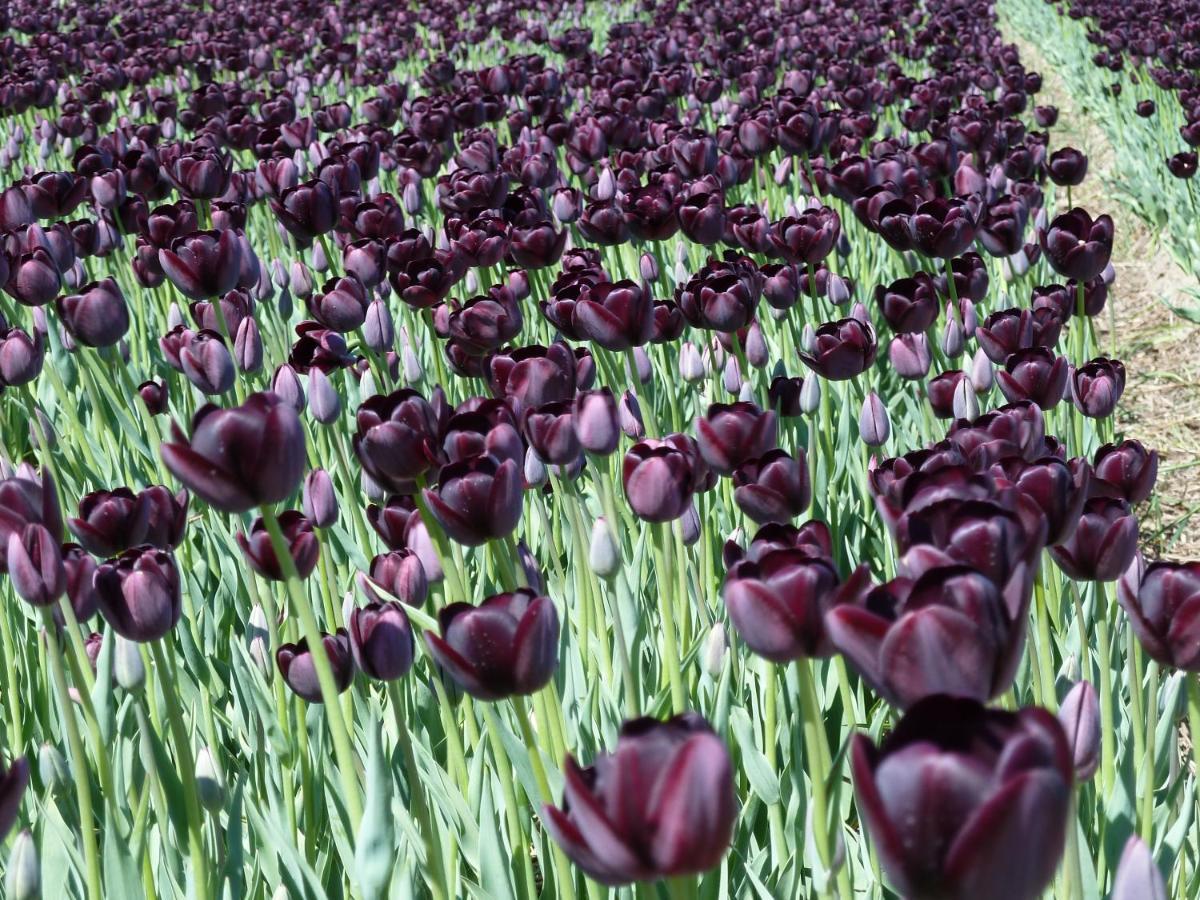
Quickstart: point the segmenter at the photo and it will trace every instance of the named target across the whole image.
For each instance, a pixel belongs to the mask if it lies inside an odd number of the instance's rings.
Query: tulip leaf
[[[1158,706],[1161,696],[1161,705],[1158,709],[1155,733],[1155,784],[1161,784],[1167,773],[1172,755],[1178,752],[1175,738],[1177,718],[1184,685],[1184,672],[1173,672],[1164,680],[1159,695],[1150,699]]]
[[[135,897],[144,895],[138,864],[130,854],[128,844],[114,827],[105,827],[103,832],[104,836],[103,859],[104,886],[108,897]],[[110,826],[109,817],[106,813],[105,819]]]
[[[116,642],[112,636],[111,628],[104,628],[100,652],[97,659],[95,684],[92,693],[92,699],[98,726],[103,740],[107,743],[112,741],[114,720],[113,703],[114,692],[112,688],[113,674],[113,655]]]
[[[388,883],[395,858],[395,835],[391,813],[392,779],[387,767],[378,724],[368,726],[368,758],[366,770],[366,801],[356,843],[354,865],[354,876],[363,897],[373,900],[386,896]],[[372,722],[377,723],[380,716],[376,715]]]
[[[730,709],[730,726],[741,757],[742,765],[752,790],[764,804],[771,805],[778,802],[780,797],[780,787],[777,774],[770,767],[765,756],[756,744],[753,724],[745,708],[741,706]]]
[[[1177,778],[1171,790],[1172,795],[1181,794],[1184,800],[1179,806],[1179,817],[1166,834],[1158,851],[1159,863],[1164,872],[1172,872],[1181,849],[1188,837],[1193,822],[1195,805],[1191,800],[1195,795],[1195,776],[1189,775],[1185,778]]]
[[[298,851],[295,845],[274,820],[274,813],[268,810],[265,815],[252,804],[247,804],[245,808],[252,827],[266,849],[277,855],[280,863],[279,874],[291,897],[316,899],[325,897],[319,878],[308,863]]]
[[[483,791],[480,800],[480,823],[492,823],[479,830],[479,871],[481,884],[472,893],[483,900],[515,900],[516,894],[512,869],[500,842],[503,829],[497,825],[502,819],[495,807],[492,794],[492,785],[488,784]],[[518,847],[513,852],[521,852]]]

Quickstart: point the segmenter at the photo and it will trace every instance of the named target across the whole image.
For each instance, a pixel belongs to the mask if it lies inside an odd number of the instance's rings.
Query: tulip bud
[[[621,556],[620,549],[605,518],[598,516],[593,526],[589,550],[589,565],[593,573],[607,580],[614,578],[621,567]]]
[[[223,780],[216,766],[211,752],[206,745],[198,751],[195,761],[195,777],[197,794],[201,805],[210,812],[216,812],[224,805],[225,791]]]
[[[338,419],[341,413],[341,399],[336,389],[326,374],[320,369],[315,367],[309,370],[308,379],[308,390],[309,394],[308,407],[309,412],[317,422],[326,425],[331,425]]]
[[[714,680],[720,677],[723,667],[728,648],[728,642],[724,625],[717,621],[711,628],[706,638],[702,648],[701,656],[703,668]]]
[[[11,583],[16,594],[27,603],[36,606],[50,606],[66,591],[66,574],[59,544],[43,525],[29,523],[19,532],[15,530],[9,534],[6,560]]]
[[[737,360],[734,356],[729,356],[726,361],[723,374],[723,384],[726,391],[731,394],[737,395],[740,391],[742,383],[742,378]]]
[[[640,256],[639,263],[639,273],[643,281],[652,283],[658,280],[659,274],[658,263],[654,256],[649,253],[644,253]]]
[[[302,500],[302,512],[317,528],[328,528],[336,522],[338,517],[337,499],[329,473],[322,468],[316,468],[309,472],[303,483]]]
[[[941,347],[943,353],[949,360],[959,357],[964,352],[964,338],[963,327],[953,312],[949,312],[942,336]]]
[[[386,304],[381,300],[376,299],[369,304],[362,330],[364,341],[369,348],[376,352],[383,352],[392,348],[395,336],[392,316]]]
[[[38,853],[32,834],[27,830],[21,830],[16,837],[9,855],[5,880],[5,896],[11,900],[37,900],[41,897],[40,864]]]
[[[261,606],[256,604],[253,608],[249,617],[245,633],[251,658],[257,663],[264,674],[269,674],[271,670],[269,656],[269,635],[267,618]]]
[[[699,351],[690,341],[686,341],[681,345],[679,357],[679,369],[681,377],[687,382],[693,384],[699,383],[705,378],[706,374],[704,363]]]
[[[765,367],[769,360],[769,351],[760,326],[756,320],[750,324],[747,331],[744,348],[747,361],[751,366],[761,369]]]
[[[113,669],[115,680],[125,690],[135,694],[140,693],[145,683],[146,673],[143,659],[138,644],[116,633],[115,638],[116,642],[113,649]]]
[[[890,435],[890,420],[887,410],[882,401],[874,391],[870,391],[864,400],[859,419],[860,437],[867,446],[878,447],[886,443]],[[817,379],[808,379],[814,381]]]
[[[955,418],[973,422],[979,415],[979,402],[973,385],[970,379],[960,377],[955,386],[952,401],[952,411]]]
[[[819,378],[811,377],[804,380],[800,392],[799,402],[801,410],[804,414],[811,415],[819,409],[822,389]]]
[[[1100,757],[1100,723],[1098,698],[1094,687],[1087,681],[1079,681],[1069,692],[1061,704],[1058,716],[1072,751],[1076,778],[1081,781],[1089,780],[1097,770]]]
[[[627,389],[622,395],[618,408],[620,428],[630,439],[639,440],[646,434],[639,403],[636,395]]]
[[[286,404],[300,413],[304,410],[306,402],[304,391],[296,372],[289,364],[285,363],[277,368],[273,376],[271,390]]]
[[[545,463],[533,448],[529,447],[525,452],[523,474],[526,488],[540,487],[546,483],[549,477],[547,468]]]
[[[1167,900],[1168,895],[1165,881],[1146,844],[1136,835],[1131,835],[1128,839],[1117,867],[1110,900]]]
[[[38,756],[38,767],[41,780],[53,795],[63,794],[74,786],[67,762],[62,753],[52,743],[46,742],[40,746]]]
[[[991,388],[994,382],[994,371],[992,363],[981,347],[975,353],[969,375],[970,380],[976,393],[980,394],[985,393]]]
[[[251,317],[247,317],[239,324],[234,343],[234,356],[237,366],[242,372],[251,373],[259,371],[262,366],[264,349],[261,334],[256,321]]]
[[[290,292],[303,299],[306,299],[311,296],[314,290],[314,283],[310,272],[298,259],[291,263],[290,274]]]

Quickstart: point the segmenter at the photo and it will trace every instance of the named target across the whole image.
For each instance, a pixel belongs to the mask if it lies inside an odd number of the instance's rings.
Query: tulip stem
[[[483,715],[488,732],[496,769],[501,785],[512,852],[520,861],[524,885],[524,897],[533,898],[537,893],[530,859],[518,810],[511,762],[503,745],[495,715],[491,705],[486,703],[482,705]]]
[[[260,508],[260,514],[271,541],[273,549],[283,571],[290,600],[300,618],[301,631],[313,660],[331,733],[349,819],[347,831],[352,835],[356,832],[362,817],[362,808],[360,788],[355,768],[352,747],[338,699],[338,692],[329,661],[313,609],[304,591],[293,559],[273,509],[267,503]]]
[[[1039,576],[1034,580],[1037,638],[1036,656],[1033,660],[1036,664],[1040,682],[1041,704],[1052,711],[1057,710],[1057,702],[1053,664],[1053,654],[1049,626],[1049,615],[1046,602],[1043,578]]]
[[[833,859],[831,839],[829,831],[827,785],[828,766],[826,760],[829,753],[822,718],[822,711],[817,697],[811,660],[802,656],[796,663],[800,689],[800,701],[802,712],[803,739],[807,758],[806,762],[812,794],[811,823],[814,830],[814,840],[821,865],[825,868],[827,878],[831,873]],[[828,884],[821,893],[828,893]]]
[[[152,641],[149,648],[154,660],[167,708],[168,725],[175,745],[183,788],[186,816],[188,824],[188,839],[196,896],[201,899],[210,896],[208,889],[208,866],[204,848],[203,831],[204,824],[199,805],[191,740],[183,721],[183,716],[176,691],[177,677],[173,667],[168,660],[170,652],[164,654],[160,641]]]
[[[1108,606],[1104,582],[1094,582],[1094,615],[1096,627],[1100,681],[1101,744],[1101,798],[1107,798],[1113,787],[1115,776],[1115,750],[1114,735],[1110,633],[1108,619]]]
[[[778,770],[777,733],[778,726],[777,721],[778,680],[774,663],[764,658],[761,660],[764,689],[763,729],[764,753],[768,769],[774,772]],[[782,815],[781,798],[777,798],[775,802],[768,806],[768,819],[772,852],[775,859],[782,860],[787,858],[784,840],[784,825]]]
[[[1159,667],[1157,662],[1151,661],[1147,668],[1146,677],[1145,730],[1143,773],[1143,785],[1141,795],[1140,835],[1147,846],[1152,846],[1153,826],[1154,796],[1156,781],[1155,773],[1156,735],[1158,704],[1157,700],[1159,677]],[[1140,679],[1130,686],[1131,690],[1140,692],[1142,685]]]
[[[519,694],[511,697],[523,740],[528,750],[533,771],[543,805],[552,805],[554,800],[539,748],[541,743],[535,734],[531,722],[531,711],[526,699]],[[554,865],[559,888],[558,895],[565,900],[572,900],[576,897],[575,886],[570,865],[561,848],[552,842]]]
[[[696,883],[694,876],[680,876],[664,880],[670,900],[692,900],[697,896]]]
[[[676,630],[675,611],[672,603],[673,595],[669,556],[669,523],[651,524],[655,552],[658,587],[658,600],[664,644],[664,659],[670,687],[673,712],[680,713],[686,710],[686,694],[682,676]]]
[[[410,800],[424,840],[426,855],[426,871],[432,900],[449,900],[451,895],[445,882],[446,874],[441,855],[441,847],[431,814],[416,758],[405,714],[405,698],[398,679],[387,682],[387,691],[394,714],[399,743],[404,759],[409,787]]]
[[[42,614],[47,646],[49,650],[53,683],[63,720],[72,761],[71,769],[80,806],[80,827],[87,873],[86,880],[89,900],[102,900],[101,871],[95,828],[90,777],[82,741],[67,687],[63,654],[58,640],[57,627],[50,607],[42,607]]]

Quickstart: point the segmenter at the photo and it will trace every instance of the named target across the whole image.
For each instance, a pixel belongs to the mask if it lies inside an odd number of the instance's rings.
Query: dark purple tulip
[[[300,511],[287,510],[278,514],[279,525],[298,574],[301,579],[307,578],[315,568],[319,555],[319,543],[314,533],[312,524]],[[286,576],[262,519],[258,516],[249,532],[239,531],[236,536],[238,544],[251,568],[265,579],[284,582]]]
[[[488,363],[491,387],[495,395],[508,400],[516,410],[539,406],[548,402],[572,399],[578,386],[578,370],[576,356],[565,343],[555,342],[546,347],[533,345],[510,352],[493,356]]]
[[[777,424],[775,413],[769,410],[763,411],[750,401],[731,404],[712,404],[703,416],[696,419],[696,435],[701,456],[713,471],[722,475],[731,475],[733,471],[747,461],[761,456],[776,446]]]
[[[828,207],[804,210],[799,216],[784,218],[772,224],[769,234],[770,243],[775,252],[787,262],[794,265],[815,265],[823,261],[833,249],[840,232],[840,220],[837,213]]]
[[[7,571],[6,550],[10,536],[14,534],[20,535],[27,524],[42,524],[53,534],[58,535],[63,532],[63,523],[56,489],[50,473],[45,471],[40,475],[27,466],[22,465],[13,476],[0,481],[0,571]]]
[[[27,524],[20,534],[14,532],[9,535],[6,554],[9,577],[15,593],[23,600],[33,606],[43,607],[54,604],[66,589],[68,583],[58,540],[41,524]]]
[[[179,362],[183,373],[196,388],[206,395],[218,395],[232,388],[236,377],[233,359],[223,337],[216,331],[203,330],[192,334],[179,348]]]
[[[302,511],[316,528],[328,528],[337,522],[338,514],[338,503],[331,476],[324,468],[314,468],[304,479],[302,491]]]
[[[745,257],[731,255],[722,260],[713,258],[685,284],[676,289],[675,300],[683,315],[693,327],[730,333],[747,326],[753,318],[761,292],[762,275],[752,261]]]
[[[1137,520],[1124,500],[1096,497],[1086,503],[1078,525],[1072,536],[1064,543],[1050,548],[1050,553],[1064,574],[1075,581],[1114,581],[1126,570],[1136,553],[1139,530]]]
[[[706,246],[712,246],[720,240],[724,232],[725,222],[724,198],[718,191],[708,193],[702,192],[692,193],[681,201],[677,213],[683,233],[693,242]]]
[[[1050,349],[1043,347],[1033,347],[1012,353],[1005,361],[1005,368],[996,373],[997,382],[1004,396],[1011,402],[1030,400],[1044,410],[1052,409],[1062,400],[1067,384],[1069,365],[1066,357],[1059,357]]]
[[[690,506],[695,487],[697,458],[675,444],[662,440],[645,440],[634,445],[626,454],[623,461],[622,476],[624,491],[630,506],[638,517],[646,521],[659,523],[672,521],[683,515]]]
[[[909,380],[919,380],[925,378],[932,364],[932,358],[926,334],[898,334],[888,345],[888,358],[892,367],[900,377]]]
[[[439,457],[436,445],[438,425],[433,408],[417,391],[405,388],[388,395],[376,395],[363,403],[356,414],[357,430],[353,438],[353,447],[363,469],[377,483],[394,493],[411,494],[415,488],[415,481],[437,462]]]
[[[933,279],[925,272],[917,272],[914,276],[899,279],[887,286],[880,285],[875,288],[875,301],[888,325],[896,334],[923,333],[937,320],[940,304]]]
[[[734,499],[739,508],[754,522],[761,525],[773,522],[786,523],[805,512],[811,500],[811,488],[806,456],[801,448],[794,459],[782,449],[774,449],[757,458],[745,462],[733,472]]]
[[[41,306],[58,296],[62,283],[59,268],[50,253],[43,246],[37,246],[13,259],[3,290],[22,304],[28,306]],[[0,258],[5,255],[0,251]]]
[[[422,606],[427,598],[428,582],[423,565],[414,550],[403,548],[378,555],[371,561],[369,573],[370,579],[394,596],[410,606]]]
[[[784,663],[804,657],[827,657],[833,652],[824,624],[825,615],[835,601],[839,578],[831,560],[823,556],[814,556],[801,548],[771,550],[755,560],[745,559],[732,566],[725,579],[722,593],[731,621],[751,651],[775,662]]]
[[[1088,159],[1086,155],[1073,147],[1064,147],[1048,155],[1046,167],[1051,182],[1061,187],[1080,185],[1086,176],[1088,169]]]
[[[476,607],[464,602],[451,603],[438,611],[441,637],[428,630],[424,636],[428,649],[439,666],[465,692],[480,700],[499,700],[515,695],[530,695],[544,687],[552,677],[558,664],[559,621],[556,610],[550,599],[525,588],[491,596]]]
[[[500,460],[491,453],[450,463],[440,469],[436,490],[424,490],[424,498],[432,513],[450,538],[467,546],[476,546],[511,534],[519,522],[522,509],[522,480],[520,466],[512,459]]]
[[[323,699],[314,661],[305,638],[294,644],[284,644],[276,650],[276,662],[280,673],[288,687],[301,698],[311,703],[322,703]],[[349,638],[345,629],[338,629],[335,634],[321,634],[321,641],[332,672],[333,680],[338,693],[344,692],[353,681],[354,665]]]
[[[1136,556],[1118,582],[1118,599],[1130,618],[1130,625],[1148,655],[1164,665],[1190,672],[1200,672],[1200,563],[1188,562],[1155,561],[1146,566]]]
[[[523,431],[529,444],[544,462],[554,465],[567,466],[572,464],[579,458],[582,448],[575,426],[572,401],[555,401],[527,410],[523,416]]]
[[[238,286],[242,265],[242,247],[238,233],[232,230],[221,231],[197,231],[172,241],[169,249],[158,250],[159,262],[168,279],[189,299],[200,300],[223,296]]]
[[[1071,689],[1061,703],[1058,715],[1071,748],[1076,779],[1081,782],[1091,779],[1099,766],[1101,754],[1100,710],[1096,691],[1088,681],[1079,681]]]
[[[974,700],[938,696],[917,703],[878,748],[866,736],[855,736],[851,751],[852,775],[859,807],[876,851],[896,891],[915,900],[1035,900],[1052,879],[1063,851],[1073,780],[1071,753],[1060,723],[1047,711],[1030,707],[1017,712],[989,710]]]
[[[825,624],[831,641],[876,691],[894,705],[906,709],[925,697],[943,693],[987,702],[1010,688],[1024,643],[1026,606],[1014,618],[999,588],[989,578],[966,566],[931,567],[915,579],[903,577],[873,588],[865,582],[852,603],[839,603],[826,615]]]
[[[190,440],[174,425],[173,441],[162,443],[161,452],[167,468],[192,491],[214,507],[230,513],[245,512],[263,504],[280,502],[292,494],[299,485],[306,465],[304,430],[294,408],[285,404],[275,393],[261,392],[250,395],[242,405],[228,409],[207,405],[198,410],[193,419]]]
[[[582,290],[574,306],[572,323],[580,339],[593,341],[606,349],[619,352],[647,343],[651,339],[653,328],[653,299],[646,287],[628,280],[615,283],[604,281]]]
[[[954,369],[942,373],[930,379],[926,386],[926,397],[935,415],[939,418],[947,419],[954,418],[954,399],[960,385],[968,376],[960,370]]]
[[[1032,499],[1042,511],[1046,519],[1048,531],[1046,541],[1048,545],[1060,544],[1069,539],[1074,532],[1091,487],[1091,468],[1085,459],[1075,458],[1067,461],[1055,456],[1045,456],[1034,462],[1027,462],[1019,457],[1014,456],[994,465],[993,472],[1011,482],[1019,491]]]
[[[768,389],[768,397],[770,406],[778,416],[786,418],[793,418],[801,415],[803,411],[800,404],[800,398],[804,383],[803,378],[798,376],[790,377],[780,375],[773,378]]]
[[[448,319],[448,332],[454,342],[465,349],[469,355],[483,357],[517,337],[523,325],[523,318],[519,303],[510,288],[495,286],[487,294],[473,297],[462,306],[450,312]]]
[[[1094,220],[1084,209],[1076,207],[1068,212],[1056,217],[1041,237],[1041,246],[1048,260],[1055,271],[1069,278],[1086,282],[1096,278],[1108,264],[1111,256],[1113,239],[1113,220],[1107,215],[1101,215]]]
[[[187,523],[187,517],[190,498],[188,491],[184,488],[173,494],[163,485],[153,485],[141,491],[138,496],[139,501],[144,499],[150,509],[144,543],[166,550],[174,549],[182,543]]]
[[[214,199],[225,193],[229,185],[234,160],[231,154],[223,153],[206,148],[201,148],[179,156],[168,164],[164,158],[164,172],[185,196],[191,199]]]
[[[941,259],[951,259],[961,254],[972,245],[975,235],[976,227],[973,214],[964,201],[936,198],[919,205],[909,220],[909,228],[914,249],[926,256]]]
[[[1168,169],[1174,177],[1181,179],[1189,179],[1195,176],[1198,166],[1198,157],[1196,152],[1186,151],[1174,155],[1168,158],[1167,163]]]
[[[591,767],[581,769],[571,756],[564,761],[564,799],[561,808],[546,806],[541,810],[547,831],[576,865],[597,882],[614,886],[663,878],[692,875],[717,867],[729,848],[737,815],[733,765],[726,747],[703,718],[692,712],[663,722],[645,717],[623,723],[613,752],[597,754]]]
[[[148,642],[164,637],[177,623],[182,613],[181,580],[175,561],[169,553],[147,546],[129,550],[99,566],[94,581],[99,609],[103,617],[117,633],[131,641]]]
[[[825,323],[816,330],[814,350],[811,354],[800,352],[800,359],[811,369],[829,380],[848,380],[863,372],[873,364],[878,349],[873,327],[855,318],[845,318],[835,322]]]
[[[987,267],[983,259],[977,253],[969,252],[950,261],[954,279],[955,295],[961,302],[970,301],[975,304],[986,298],[989,285],[989,279]],[[947,278],[944,273],[936,276],[934,280],[939,295],[948,300],[952,299]]]
[[[1011,354],[1035,346],[1033,310],[1021,308],[1008,308],[991,313],[976,330],[976,338],[980,346],[991,361],[1002,366]]]
[[[313,318],[325,327],[341,333],[352,332],[361,327],[366,319],[368,305],[371,299],[367,287],[353,274],[331,280],[325,283],[321,292],[312,294],[305,302]]]
[[[62,545],[61,552],[66,578],[66,594],[78,622],[86,622],[94,616],[98,609],[97,595],[94,583],[94,577],[97,570],[97,562],[78,544],[67,543]],[[56,609],[56,620],[61,613]]]
[[[359,669],[370,678],[383,681],[401,679],[410,669],[414,660],[415,644],[411,624],[402,604],[394,602],[373,602],[364,607],[354,609],[347,623],[351,653]]]
[[[40,331],[35,330],[32,337],[25,331],[19,328],[0,329],[0,385],[16,387],[31,383],[41,372],[44,364],[45,346]]]
[[[799,298],[801,290],[801,274],[798,268],[789,264],[773,264],[762,267],[760,271],[763,277],[762,288],[762,296],[771,307],[782,310],[791,308]]]
[[[598,455],[605,456],[615,451],[621,434],[616,401],[610,389],[604,387],[593,391],[582,391],[576,395],[573,404],[574,425],[580,444],[585,451]]]
[[[6,837],[17,820],[20,804],[29,782],[31,772],[24,756],[14,759],[11,765],[0,777],[0,838]]]
[[[1141,503],[1149,497],[1156,482],[1158,469],[1158,455],[1156,451],[1147,449],[1137,440],[1127,440],[1117,444],[1105,444],[1097,451],[1093,461],[1092,495],[1123,499],[1132,504]]]
[[[79,503],[79,517],[68,519],[67,525],[83,547],[96,556],[111,557],[131,548],[145,543],[150,522],[151,504],[149,496],[145,492],[136,496],[129,488],[121,487],[111,491],[95,491],[84,496]]]
[[[332,230],[338,222],[337,196],[334,189],[319,179],[314,179],[284,190],[278,200],[270,199],[270,206],[278,220],[295,239],[298,246],[307,248],[314,239]]]
[[[1101,357],[1071,371],[1070,381],[1071,396],[1075,406],[1083,415],[1093,418],[1105,418],[1112,415],[1125,387],[1125,366],[1119,361]]]

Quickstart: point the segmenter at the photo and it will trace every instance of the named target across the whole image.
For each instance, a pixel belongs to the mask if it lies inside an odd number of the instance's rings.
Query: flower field
[[[770,4],[497,0],[487,5],[166,0],[55,4],[16,0],[0,11],[0,865],[6,898],[558,898],[1132,899],[1200,896],[1200,565],[1171,553],[1191,513],[1163,522],[1158,452],[1127,410],[1147,381],[1121,359],[1117,311],[1200,321],[1195,284],[1162,301],[1123,286],[1120,233],[1145,232],[1193,281],[1200,244],[1193,179],[1200,133],[1200,12],[1191,1],[778,0]],[[1101,189],[1065,118],[1015,41],[1031,47],[1115,153]]]

